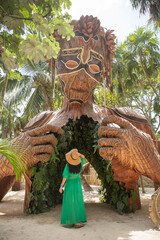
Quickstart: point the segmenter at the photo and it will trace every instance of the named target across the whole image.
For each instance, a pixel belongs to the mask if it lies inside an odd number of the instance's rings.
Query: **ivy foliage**
[[[62,196],[58,193],[59,188],[62,178],[62,174],[66,163],[65,158],[65,154],[73,148],[76,148],[82,153],[95,169],[102,184],[102,188],[101,192],[103,195],[102,200],[107,203],[112,205],[116,208],[119,213],[125,212],[128,213],[129,209],[128,205],[130,196],[136,197],[134,190],[132,193],[128,193],[125,188],[113,179],[113,173],[111,169],[111,163],[102,158],[99,154],[98,147],[98,133],[99,123],[95,122],[90,118],[83,116],[79,119],[74,121],[70,120],[63,128],[65,133],[61,136],[57,136],[58,140],[58,144],[55,148],[55,153],[48,162],[44,164],[40,163],[35,167],[32,168],[32,180],[33,182],[31,191],[29,195],[29,199],[30,203],[29,208],[29,213],[37,213],[45,211],[50,207],[62,202]],[[135,210],[134,205],[132,207],[133,212]]]

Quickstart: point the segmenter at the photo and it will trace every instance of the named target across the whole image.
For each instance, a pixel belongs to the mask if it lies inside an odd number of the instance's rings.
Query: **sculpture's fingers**
[[[36,136],[43,134],[48,132],[48,133],[52,132],[53,133],[63,134],[64,132],[65,131],[61,128],[56,126],[53,126],[49,124],[47,124],[47,125],[33,129],[33,130],[28,131],[28,134],[33,137]]]
[[[121,118],[117,116],[113,116],[112,115],[105,117],[103,120],[101,125],[104,126],[109,125],[107,124],[113,123],[118,125],[122,128],[132,129],[133,127],[133,126],[130,122],[125,119]]]
[[[98,140],[99,150],[100,155],[104,158],[108,160],[112,161],[113,157],[115,157],[116,154],[117,156],[117,151],[118,151],[117,149],[121,147],[124,143],[124,141],[120,139],[112,138],[102,138]]]
[[[99,153],[101,157],[107,160],[112,161],[113,157],[114,157],[114,153],[115,149],[111,147],[100,147],[99,149]]]
[[[42,153],[46,154],[50,154],[50,157],[54,152],[54,150],[52,146],[50,145],[38,145],[40,146],[36,146],[32,147],[31,152],[32,150],[32,155],[35,156],[35,155],[44,154]]]
[[[39,161],[43,162],[43,163],[48,161],[50,159],[51,155],[49,154],[40,154],[38,155],[34,155],[34,162],[35,164],[39,162]]]
[[[49,134],[47,135],[35,137],[32,137],[30,141],[31,145],[42,145],[40,144],[50,143],[53,147],[57,145],[58,141],[54,135],[55,134]]]
[[[114,147],[115,148],[123,146],[124,142],[122,139],[112,138],[102,138],[98,140],[98,143],[99,147]]]
[[[98,130],[98,135],[100,138],[103,137],[111,137],[109,138],[115,137],[120,138],[127,133],[127,130],[125,129],[120,128],[116,127],[105,126],[101,126]]]

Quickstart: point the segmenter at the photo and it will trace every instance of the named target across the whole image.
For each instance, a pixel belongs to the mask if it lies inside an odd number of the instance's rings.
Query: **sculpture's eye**
[[[66,67],[67,67],[71,69],[73,69],[77,67],[78,67],[78,63],[77,62],[72,60],[69,60],[65,63]]]
[[[95,74],[95,73],[99,73],[100,71],[100,69],[98,65],[92,64],[93,65],[89,65],[90,71]]]

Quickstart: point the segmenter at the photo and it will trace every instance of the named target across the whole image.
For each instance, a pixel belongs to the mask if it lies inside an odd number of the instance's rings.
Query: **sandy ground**
[[[60,224],[61,206],[60,204],[55,208],[53,208],[48,212],[36,215],[27,215],[23,214],[23,202],[24,192],[23,190],[16,192],[9,192],[0,204],[0,240],[71,240],[109,240],[160,240],[160,232],[150,219],[148,209],[149,201],[154,190],[147,188],[146,190],[146,194],[141,194],[142,209],[130,214],[119,215],[112,207],[100,202],[97,193],[97,188],[94,187],[94,191],[90,193],[84,193],[84,198],[87,217],[87,222],[83,228],[78,229],[62,227]]]

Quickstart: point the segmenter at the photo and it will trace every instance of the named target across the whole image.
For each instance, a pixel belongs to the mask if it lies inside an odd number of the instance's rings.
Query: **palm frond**
[[[28,120],[32,118],[41,111],[40,110],[40,109],[43,104],[44,104],[45,100],[45,99],[42,93],[41,88],[39,85],[33,92],[29,100],[25,109],[24,108],[24,112],[23,117],[24,115],[27,116],[29,119]]]
[[[18,88],[18,91],[13,96],[8,99],[9,100],[5,102],[7,103],[5,104],[8,109],[10,106],[19,102],[20,102],[21,104],[22,100],[26,100],[26,97],[27,99],[30,95],[32,90],[32,83],[33,82],[29,81],[25,84],[21,84],[22,86]]]
[[[27,169],[27,155],[25,151],[21,145],[21,144],[17,142],[12,144],[9,141],[0,139],[0,153],[6,157],[11,164],[14,169],[17,181],[18,179],[19,181],[24,173],[24,176]]]
[[[24,75],[30,76],[34,76],[37,73],[42,74],[42,76],[48,67],[48,64],[44,62],[40,62],[37,64],[36,64],[32,61],[28,60],[28,64],[27,64],[20,69],[20,72]]]
[[[35,67],[32,63],[32,66],[31,64],[27,64],[23,66],[20,70],[21,74],[28,76],[32,76],[36,73],[34,72],[38,72],[37,71],[36,65]]]

